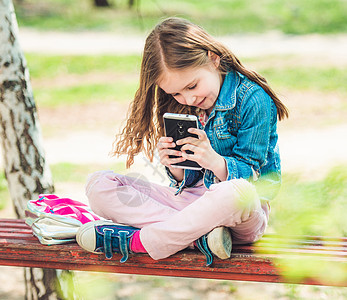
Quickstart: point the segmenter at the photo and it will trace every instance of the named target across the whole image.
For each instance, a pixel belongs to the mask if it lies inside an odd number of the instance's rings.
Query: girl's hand
[[[183,169],[172,168],[172,164],[178,163],[187,160],[183,157],[182,156],[182,152],[177,150],[173,149],[176,145],[173,141],[173,137],[161,137],[157,145],[157,149],[159,154],[160,161],[164,166],[168,167],[170,171],[175,178],[176,180],[181,181],[183,180],[183,176],[184,172]],[[169,158],[169,155],[174,155],[179,157],[176,158]]]
[[[199,138],[189,137],[176,141],[177,145],[183,145],[181,149],[182,157],[196,162],[202,167],[206,169],[210,170],[217,176],[219,180],[224,181],[227,179],[227,169],[225,159],[215,151],[212,147],[208,138],[206,134],[203,130],[194,128],[189,128],[188,132],[196,134]],[[195,153],[191,154],[186,153],[187,149]]]

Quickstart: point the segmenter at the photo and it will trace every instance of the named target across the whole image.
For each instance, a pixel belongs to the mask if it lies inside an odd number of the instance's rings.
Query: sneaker
[[[198,248],[206,257],[206,266],[210,266],[213,261],[213,255],[214,255],[221,259],[225,259],[230,258],[231,254],[232,246],[232,240],[230,230],[226,227],[215,227],[212,231],[198,239],[195,243]]]
[[[214,229],[207,235],[207,242],[210,249],[214,255],[221,259],[226,259],[230,258],[231,254],[232,246],[232,240],[230,230],[226,227],[218,227]]]
[[[119,224],[112,223],[111,221],[95,221],[86,223],[80,227],[76,235],[76,239],[78,244],[84,249],[90,252],[97,253],[104,253],[107,259],[111,259],[114,253],[121,253],[123,256],[120,262],[122,263],[127,261],[130,251],[130,240],[134,233],[141,229],[130,226]]]

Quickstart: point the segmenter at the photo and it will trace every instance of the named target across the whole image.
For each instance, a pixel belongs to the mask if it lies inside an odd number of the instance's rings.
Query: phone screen
[[[188,132],[188,128],[197,128],[197,120],[196,116],[191,115],[171,114],[164,114],[164,120],[165,130],[166,136],[171,136],[176,144],[176,141],[184,138],[190,136],[195,137],[193,138],[198,138],[198,136],[194,134]],[[201,166],[195,162],[190,160],[186,160],[186,161],[171,165],[179,168],[196,169],[201,169]],[[182,145],[176,145],[174,149],[180,151]],[[169,158],[176,158],[177,156],[170,155]],[[188,150],[187,153],[192,154],[193,152]]]

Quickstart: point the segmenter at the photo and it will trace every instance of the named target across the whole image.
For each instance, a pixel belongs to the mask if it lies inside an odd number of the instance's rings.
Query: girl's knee
[[[245,221],[255,212],[260,208],[260,201],[257,193],[254,186],[250,183],[244,179],[235,179],[228,181],[219,183],[213,188],[216,192],[213,196],[214,200],[214,204],[219,211],[223,212],[222,221],[224,226],[234,226],[241,223]]]
[[[111,177],[113,177],[116,175],[111,171],[98,171],[94,173],[93,173],[88,176],[87,181],[85,188],[86,190],[86,194],[89,199],[93,198],[92,196],[99,193],[108,181],[110,181]]]
[[[232,181],[235,191],[237,202],[241,207],[258,208],[260,205],[260,200],[257,192],[255,186],[246,180],[244,179],[237,179],[233,181]]]
[[[251,183],[246,180],[241,178],[242,179],[235,179],[228,181],[221,182],[214,186],[214,190],[218,190],[218,192],[221,196],[221,198],[231,202],[239,206],[244,206],[244,205],[248,206],[255,203],[259,202],[259,198],[255,188]]]
[[[240,244],[253,243],[258,241],[263,236],[267,226],[267,218],[263,211],[254,211],[248,220],[239,224],[235,227],[232,227],[231,229],[233,237],[233,242],[236,244]]]

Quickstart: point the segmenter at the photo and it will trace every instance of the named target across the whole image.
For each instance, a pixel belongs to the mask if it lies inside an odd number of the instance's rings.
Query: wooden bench
[[[275,235],[267,235],[262,238],[261,242],[251,245],[234,246],[231,259],[225,260],[216,259],[211,267],[205,267],[205,256],[198,251],[190,250],[182,251],[166,259],[155,261],[145,254],[132,255],[126,263],[119,263],[120,255],[116,255],[110,260],[106,260],[104,256],[87,252],[74,243],[54,246],[41,245],[32,234],[31,228],[26,225],[23,220],[5,219],[0,219],[0,265],[24,267],[32,267],[120,273],[150,275],[187,277],[245,281],[270,282],[280,282],[318,285],[347,286],[346,276],[333,281],[330,276],[323,276],[313,273],[308,277],[301,274],[285,277],[287,265],[282,263],[283,259],[296,262],[301,259],[307,260],[313,258],[320,262],[332,264],[332,272],[336,265],[347,274],[347,238],[333,238],[307,237],[300,239],[293,237],[285,240]]]

